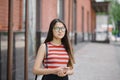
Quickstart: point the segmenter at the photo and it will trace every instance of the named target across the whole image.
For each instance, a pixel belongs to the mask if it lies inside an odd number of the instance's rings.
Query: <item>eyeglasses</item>
[[[57,32],[61,30],[63,32],[65,32],[66,28],[65,30],[65,27],[54,27],[54,30]]]

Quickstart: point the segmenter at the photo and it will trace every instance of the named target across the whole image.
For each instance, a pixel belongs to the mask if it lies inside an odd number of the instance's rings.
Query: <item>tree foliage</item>
[[[116,24],[117,21],[120,21],[120,2],[119,4],[117,0],[111,0],[110,11],[110,15]]]

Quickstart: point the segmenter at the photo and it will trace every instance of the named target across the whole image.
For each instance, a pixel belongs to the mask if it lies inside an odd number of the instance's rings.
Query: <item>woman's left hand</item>
[[[56,74],[61,77],[67,76],[66,75],[66,71],[62,71],[64,70],[60,71]]]
[[[67,75],[69,68],[70,67],[62,67],[62,70],[58,72],[58,76],[63,77]]]

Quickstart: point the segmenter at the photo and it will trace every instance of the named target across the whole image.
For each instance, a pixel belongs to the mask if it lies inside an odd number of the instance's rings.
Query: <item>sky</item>
[[[96,0],[96,2],[100,2],[105,0]],[[119,1],[120,3],[120,0],[118,0]]]
[[[105,0],[96,0],[96,2],[100,2]]]

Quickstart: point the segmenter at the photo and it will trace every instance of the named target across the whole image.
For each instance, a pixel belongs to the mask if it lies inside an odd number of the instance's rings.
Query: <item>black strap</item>
[[[35,80],[37,80],[37,75],[35,75]]]
[[[47,61],[48,52],[48,48],[47,43],[45,43],[46,47],[46,59]],[[47,64],[46,67],[48,68]]]
[[[45,43],[46,47],[46,60],[47,58],[48,52],[48,48],[47,43]],[[37,75],[35,75],[35,80],[37,80]],[[48,69],[48,66],[47,67]]]

